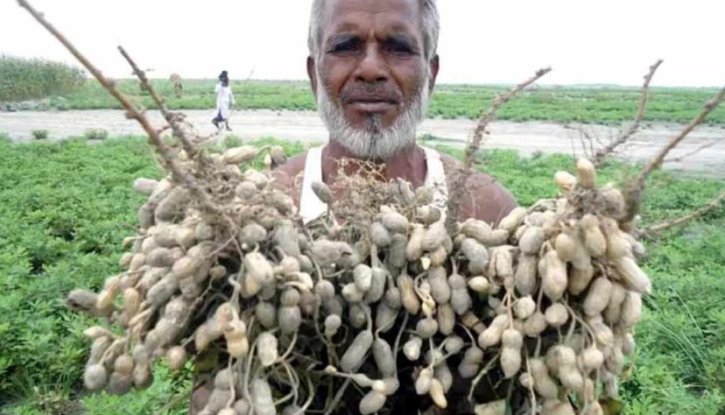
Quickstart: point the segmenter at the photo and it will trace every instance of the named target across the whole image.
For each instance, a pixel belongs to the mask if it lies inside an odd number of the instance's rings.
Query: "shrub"
[[[49,135],[49,131],[46,129],[35,129],[37,130],[32,130],[31,134],[34,139],[38,140],[42,140],[47,139]]]
[[[233,134],[229,135],[228,135],[224,138],[223,145],[224,148],[229,148],[236,147],[240,146],[244,144],[243,140],[238,136]]]
[[[89,129],[84,132],[84,137],[88,140],[104,140],[108,138],[109,134],[107,130],[103,129]]]

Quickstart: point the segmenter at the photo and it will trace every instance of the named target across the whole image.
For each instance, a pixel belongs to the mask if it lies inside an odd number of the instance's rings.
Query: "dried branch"
[[[164,99],[158,94],[151,84],[146,76],[144,70],[143,72],[122,46],[118,46],[119,51],[131,67],[135,76],[139,79],[142,88],[149,93],[152,99],[159,109],[165,119],[169,124],[172,130],[174,136],[180,140],[184,149],[191,159],[197,155],[197,148],[192,144],[192,140],[181,126],[179,114],[170,111],[166,104]]]
[[[153,126],[142,110],[138,109],[127,97],[116,88],[114,81],[104,76],[101,71],[97,68],[61,33],[50,23],[45,19],[44,15],[31,6],[27,0],[18,0],[18,4],[25,9],[47,30],[77,59],[122,106],[126,112],[128,118],[136,120],[141,126],[148,136],[150,144],[154,146],[161,156],[162,164],[172,175],[174,181],[189,189],[205,209],[212,213],[228,218],[227,216],[217,205],[213,203],[210,197],[193,176],[181,168],[177,162],[171,148],[164,143],[159,133]]]
[[[498,109],[505,104],[521,91],[551,71],[550,67],[538,69],[534,76],[522,83],[515,86],[505,93],[497,95],[494,99],[489,109],[483,113],[479,120],[465,149],[464,168],[456,172],[457,176],[454,181],[453,191],[450,196],[448,206],[448,214],[446,222],[446,226],[449,231],[453,231],[458,218],[458,212],[459,206],[462,202],[462,197],[465,192],[465,183],[472,172],[472,168],[475,157],[482,143],[488,124],[494,119]]]
[[[538,69],[534,76],[522,83],[517,85],[505,93],[497,95],[494,99],[490,108],[481,116],[469,142],[466,148],[465,153],[464,165],[467,170],[471,168],[477,152],[483,140],[488,125],[495,117],[496,113],[500,108],[521,91],[532,84],[551,71],[550,67]]]
[[[643,187],[645,181],[650,174],[661,165],[663,161],[670,151],[674,148],[693,130],[704,121],[709,114],[725,99],[725,87],[723,87],[710,101],[706,103],[701,113],[679,134],[671,139],[671,140],[641,172],[637,180],[638,186]]]
[[[647,75],[645,75],[643,85],[641,89],[640,99],[636,115],[634,121],[627,130],[623,131],[618,137],[605,147],[597,151],[592,160],[595,166],[600,166],[608,156],[612,154],[618,147],[625,143],[637,132],[644,117],[649,94],[649,87],[652,79],[659,66],[663,63],[663,59],[659,59],[650,67]]]
[[[626,224],[632,221],[636,216],[640,210],[642,194],[644,190],[646,180],[652,172],[660,166],[670,151],[674,148],[693,130],[704,121],[709,114],[725,99],[725,86],[710,100],[706,103],[702,111],[677,135],[672,138],[660,151],[643,169],[635,180],[629,184],[626,190],[627,211],[625,217],[621,220],[622,224]]]
[[[572,155],[573,159],[577,159],[579,152],[576,148],[580,147],[585,157],[589,158],[589,155],[594,153],[589,153],[591,148],[593,148],[594,139],[590,133],[586,131],[583,127],[579,126],[564,125],[564,129],[575,131],[578,135],[578,141],[579,147],[576,143],[577,140],[573,138],[571,139],[572,151]]]
[[[646,235],[651,236],[672,228],[684,225],[703,216],[709,212],[720,207],[721,203],[725,201],[725,192],[722,192],[721,194],[706,204],[684,216],[647,227],[642,231]]]
[[[604,146],[602,139],[596,134],[594,134],[581,125],[571,125],[567,124],[562,127],[566,129],[570,130],[578,134],[579,138],[573,138],[570,140],[572,148],[572,158],[575,160],[583,156],[590,160],[595,153],[596,149]],[[581,148],[581,153],[579,152],[578,148]]]
[[[594,138],[593,135],[588,132],[583,128],[579,128],[580,134],[584,137],[580,139],[582,148],[584,153],[587,158],[594,154],[595,150],[594,149],[594,145],[595,141],[599,143],[599,140]],[[587,146],[588,143],[588,148]]]
[[[696,154],[705,149],[709,148],[713,146],[719,142],[719,140],[715,140],[704,144],[692,151],[677,157],[670,158],[664,160],[664,163],[670,163],[679,162],[686,158]]]

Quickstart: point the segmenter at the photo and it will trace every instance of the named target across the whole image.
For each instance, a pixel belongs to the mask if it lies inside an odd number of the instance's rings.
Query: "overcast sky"
[[[555,70],[544,79],[546,84],[606,84],[639,85],[650,64],[660,57],[665,60],[653,84],[659,86],[725,86],[725,59],[724,0],[609,0],[605,1],[565,0],[439,0],[442,28],[439,50],[442,64],[439,83],[516,83],[526,78],[538,68],[549,65]],[[221,69],[228,69],[233,78],[246,78],[253,69],[255,79],[305,79],[306,37],[311,0],[30,0],[108,75],[127,78],[131,74],[114,48],[121,43],[142,66],[155,69],[150,76],[165,77],[174,71],[188,78],[214,78]],[[13,0],[0,0],[0,53],[73,62],[69,54]]]

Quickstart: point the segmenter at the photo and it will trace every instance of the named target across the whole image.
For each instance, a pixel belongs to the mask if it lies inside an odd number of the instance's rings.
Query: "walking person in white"
[[[216,126],[219,132],[222,128],[221,124],[223,123],[227,131],[231,131],[228,120],[235,103],[235,99],[230,85],[227,71],[222,71],[219,77],[219,81],[215,87],[216,97],[217,95],[215,117],[212,119],[212,123]]]

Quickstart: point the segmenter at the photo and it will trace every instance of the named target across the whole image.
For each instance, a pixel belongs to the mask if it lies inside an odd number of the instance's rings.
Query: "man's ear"
[[[307,59],[307,71],[311,86],[313,95],[317,98],[317,85],[318,81],[317,77],[316,64],[313,58],[310,55]]]
[[[429,62],[430,77],[429,82],[429,87],[431,93],[434,88],[439,70],[439,56],[435,55]]]

